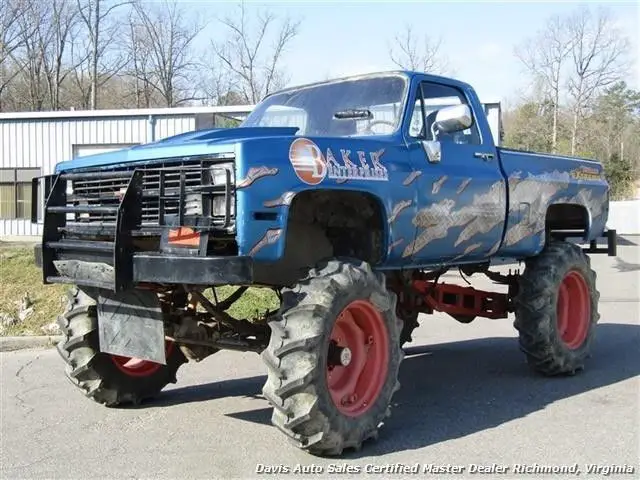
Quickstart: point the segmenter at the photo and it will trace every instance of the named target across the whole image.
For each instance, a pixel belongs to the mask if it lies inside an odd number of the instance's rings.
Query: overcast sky
[[[514,46],[535,33],[550,15],[568,13],[580,6],[580,2],[485,2],[323,2],[311,1],[281,2],[245,2],[250,9],[265,5],[277,15],[289,15],[302,21],[299,35],[291,45],[284,59],[293,85],[351,74],[385,70],[395,68],[389,59],[388,46],[393,37],[406,24],[412,25],[416,34],[426,33],[435,38],[443,38],[442,50],[453,70],[453,76],[472,84],[484,101],[496,99],[507,101],[515,98],[526,84],[521,65],[514,55]],[[622,2],[586,2],[593,8],[608,6],[617,24],[629,37],[632,43],[631,59],[635,60],[628,81],[635,88],[640,89],[640,11],[638,1]],[[220,16],[231,11],[236,4],[201,0],[187,2],[194,10]],[[211,35],[216,38],[216,32],[212,30]]]

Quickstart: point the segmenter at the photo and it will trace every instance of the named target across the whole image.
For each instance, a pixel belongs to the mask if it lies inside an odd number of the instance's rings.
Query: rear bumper
[[[609,256],[617,256],[617,235],[616,230],[607,230],[602,237],[606,242],[606,246],[600,246],[598,239],[591,241],[589,247],[582,248],[584,252],[590,254],[606,254]]]
[[[617,256],[617,234],[616,230],[611,229],[604,232],[602,236],[590,241],[588,247],[584,247],[582,248],[585,253],[592,254],[606,254],[609,256]],[[554,238],[565,240],[573,240],[581,243],[584,241],[580,233],[575,232],[563,233],[554,231],[553,234]]]
[[[134,253],[132,257],[132,264],[133,283],[152,283],[206,285],[242,285],[251,284],[253,279],[253,258],[245,256],[217,257],[201,257],[173,255],[164,253]],[[105,263],[93,262],[85,262],[74,260],[65,260],[57,265],[59,276],[48,276],[44,278],[45,283],[67,283],[83,286],[112,289],[114,284],[109,277],[115,277],[114,267]],[[42,244],[35,246],[34,253],[36,264],[42,269]],[[96,266],[100,266],[100,276],[96,275]]]

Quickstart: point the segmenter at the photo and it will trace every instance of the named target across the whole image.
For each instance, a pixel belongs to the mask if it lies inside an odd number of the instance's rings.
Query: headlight
[[[214,185],[224,185],[227,180],[227,172],[229,172],[229,177],[232,182],[234,178],[234,163],[222,163],[220,164],[215,164],[210,167],[211,178]]]
[[[235,182],[235,166],[233,162],[213,164],[210,169],[212,184],[218,186],[225,186],[228,178],[232,187]],[[224,194],[224,190],[216,190],[216,194],[212,197],[211,210],[211,215],[216,216],[225,216],[227,211],[226,199]],[[230,215],[233,215],[235,208],[235,195],[231,194],[229,200]]]
[[[212,198],[212,210],[211,214],[214,216],[226,216],[226,206],[225,199],[224,195],[218,195]],[[231,195],[230,204],[230,214],[233,215],[235,208],[235,198]]]

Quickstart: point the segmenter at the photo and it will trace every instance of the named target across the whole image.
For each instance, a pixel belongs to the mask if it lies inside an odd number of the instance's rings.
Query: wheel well
[[[547,235],[553,236],[553,232],[558,231],[578,231],[585,235],[587,234],[589,227],[589,215],[587,210],[584,206],[575,204],[555,204],[548,207],[546,218],[546,229]]]
[[[302,192],[295,196],[289,211],[288,226],[293,223],[309,225],[322,230],[333,247],[333,257],[343,256],[355,258],[375,264],[382,260],[384,253],[383,244],[385,236],[385,215],[383,207],[377,198],[371,194],[356,191],[334,190],[315,190]]]

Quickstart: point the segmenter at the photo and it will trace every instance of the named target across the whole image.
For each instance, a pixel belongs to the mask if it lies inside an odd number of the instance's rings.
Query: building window
[[[0,219],[31,219],[31,212],[32,178],[40,175],[40,169],[26,168],[0,168]]]

